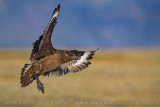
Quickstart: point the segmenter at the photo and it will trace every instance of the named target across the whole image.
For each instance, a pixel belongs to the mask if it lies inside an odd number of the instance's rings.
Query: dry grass
[[[126,107],[131,106],[158,106],[160,103],[160,56],[160,51],[156,50],[146,50],[144,51],[111,51],[101,52],[97,53],[92,61],[92,65],[88,68],[80,72],[76,73],[71,73],[67,75],[56,78],[52,75],[48,78],[49,77],[40,77],[41,81],[44,83],[45,89],[45,93],[44,95],[37,90],[36,86],[36,82],[34,82],[25,88],[20,88],[20,77],[21,69],[26,62],[29,63],[28,59],[30,55],[30,52],[18,51],[0,51],[0,90],[1,94],[0,99],[0,106],[32,106],[62,106],[60,107],[68,106],[70,107],[75,105],[80,106],[126,106]],[[23,103],[25,100],[27,104],[16,104],[15,105],[16,101]],[[67,104],[57,104],[58,102],[61,103],[61,101]],[[28,104],[29,102],[33,102],[35,104]],[[142,104],[131,104],[137,102]],[[149,104],[152,100],[154,104]],[[104,104],[110,102],[112,104]],[[11,104],[4,104],[8,102]],[[98,102],[99,104],[92,104]],[[123,104],[126,102],[130,104]],[[103,104],[100,104],[101,100]],[[82,104],[76,104],[77,102]],[[46,103],[44,104],[38,104],[40,103]],[[83,104],[86,102],[87,104]]]

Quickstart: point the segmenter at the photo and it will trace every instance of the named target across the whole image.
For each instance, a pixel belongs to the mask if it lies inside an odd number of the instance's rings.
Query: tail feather
[[[32,65],[30,64],[25,64],[23,68],[22,69],[20,81],[21,80],[20,84],[21,82],[21,87],[24,87],[28,85],[34,81],[32,80],[36,79],[32,76],[29,75],[31,75],[29,71]]]

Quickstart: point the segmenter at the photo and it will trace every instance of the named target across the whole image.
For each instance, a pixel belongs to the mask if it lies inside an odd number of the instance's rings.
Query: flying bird
[[[82,70],[86,68],[92,62],[88,61],[94,57],[91,56],[93,56],[96,50],[94,51],[87,51],[69,50],[64,50],[56,49],[52,46],[51,39],[52,33],[55,26],[57,22],[57,20],[60,10],[60,3],[54,10],[51,18],[50,21],[47,26],[43,33],[39,38],[39,39],[34,42],[32,52],[30,58],[31,64],[25,64],[22,70],[20,79],[21,87],[25,87],[31,83],[35,80],[36,80],[38,90],[42,92],[44,95],[44,87],[43,83],[39,80],[39,76],[43,75],[44,76],[50,75],[50,73],[55,75],[58,76],[64,75],[69,73],[70,72],[77,72]]]

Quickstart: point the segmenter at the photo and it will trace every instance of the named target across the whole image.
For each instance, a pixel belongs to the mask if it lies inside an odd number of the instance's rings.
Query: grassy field
[[[52,106],[68,107],[75,106],[87,106],[91,107],[96,106],[103,106],[101,107],[112,106],[114,107],[119,106],[127,106],[125,107],[134,106],[139,106],[144,107],[153,106],[157,107],[160,103],[160,50],[135,50],[133,51],[113,51],[97,52],[92,61],[92,65],[88,68],[80,72],[76,73],[71,73],[67,75],[56,78],[50,74],[50,77],[40,77],[40,80],[44,83],[45,89],[45,94],[43,94],[37,90],[36,83],[35,81],[27,87],[23,88],[20,87],[20,77],[21,69],[25,63],[29,63],[30,52],[20,51],[0,51],[0,107],[12,106],[13,107],[22,106],[26,107],[28,106],[32,107],[45,106],[45,107]]]

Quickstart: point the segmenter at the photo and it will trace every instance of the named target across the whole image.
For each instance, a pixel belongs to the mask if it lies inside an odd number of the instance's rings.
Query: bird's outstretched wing
[[[50,73],[52,74],[56,74],[54,75],[59,76],[67,74],[70,72],[77,72],[82,70],[88,67],[88,65],[89,65],[91,64],[90,59],[92,59],[94,54],[96,53],[94,52],[98,50],[98,49],[94,51],[82,51],[72,50],[72,52],[77,56],[81,58],[78,60],[72,60],[66,63],[62,64],[58,67],[55,69],[48,72],[44,73],[44,76],[48,75],[48,77]]]
[[[53,54],[54,50],[55,50],[52,45],[51,40],[51,36],[54,28],[57,22],[57,18],[59,14],[60,8],[60,4],[56,7],[58,8],[55,8],[49,23],[48,24],[42,35],[40,36],[38,40],[37,40],[33,43],[33,47],[31,55],[30,60],[33,61],[48,55]]]

